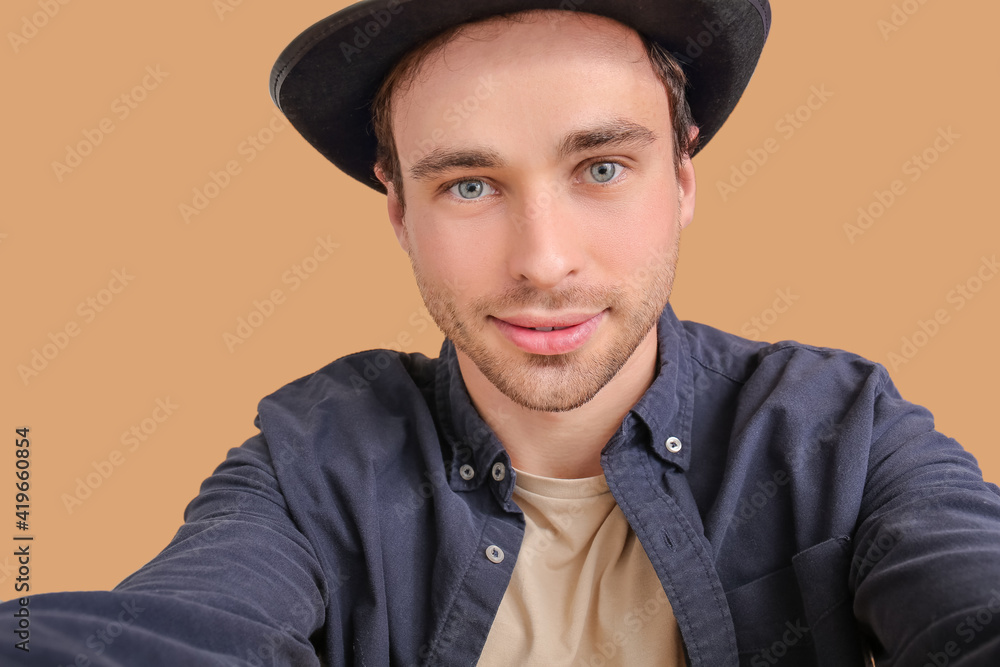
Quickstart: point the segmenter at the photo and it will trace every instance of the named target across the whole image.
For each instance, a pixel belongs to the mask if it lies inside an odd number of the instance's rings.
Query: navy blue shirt
[[[797,344],[751,342],[696,323],[678,321],[669,306],[658,322],[658,366],[655,380],[602,451],[601,464],[611,491],[645,550],[672,605],[692,667],[837,666],[869,664],[869,651],[878,665],[1000,665],[1000,489],[984,481],[973,456],[935,430],[931,413],[902,399],[882,366],[846,352]],[[230,452],[185,511],[185,523],[162,553],[110,592],[68,592],[30,597],[31,653],[12,648],[18,637],[4,629],[0,663],[29,665],[475,665],[514,568],[524,532],[524,517],[511,498],[515,477],[503,446],[470,402],[451,342],[445,341],[439,358],[380,350],[349,355],[261,400],[256,423],[261,433]],[[16,629],[17,600],[0,605],[4,628]],[[490,471],[498,461],[512,471],[497,482]]]

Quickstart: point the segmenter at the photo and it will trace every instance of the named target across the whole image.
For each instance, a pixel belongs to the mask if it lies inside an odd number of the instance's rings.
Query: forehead
[[[424,64],[445,57],[445,52],[470,46],[476,43],[489,43],[502,44],[509,38],[523,37],[536,46],[545,45],[557,48],[569,44],[577,47],[602,48],[634,56],[641,54],[641,41],[637,32],[630,27],[610,18],[585,12],[553,9],[533,9],[493,17],[457,27],[444,42],[440,42],[429,51],[424,59]]]
[[[502,17],[463,27],[459,33],[424,55],[417,66],[394,93],[392,125],[401,162],[449,141],[484,140],[483,132],[494,136],[531,133],[553,135],[572,125],[586,125],[595,118],[631,117],[638,122],[660,122],[669,118],[669,101],[662,83],[654,71],[639,34],[623,24],[601,16],[562,10],[537,10],[506,19]]]

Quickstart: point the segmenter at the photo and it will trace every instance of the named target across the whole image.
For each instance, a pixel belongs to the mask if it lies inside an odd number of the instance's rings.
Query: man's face
[[[455,345],[466,384],[484,377],[517,405],[548,412],[571,410],[589,401],[623,369],[637,348],[656,349],[655,323],[671,292],[681,229],[690,222],[694,208],[694,175],[689,160],[675,173],[668,97],[637,35],[613,21],[595,16],[556,11],[536,16],[528,23],[501,23],[459,38],[427,60],[413,85],[395,99],[393,125],[404,180],[405,216],[390,188],[389,211],[399,242],[409,255],[420,292],[435,322]]]

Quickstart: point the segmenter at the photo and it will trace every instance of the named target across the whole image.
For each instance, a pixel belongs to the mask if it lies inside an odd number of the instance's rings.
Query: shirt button
[[[493,478],[497,481],[501,481],[505,478],[506,470],[505,466],[502,462],[498,462],[493,465],[492,470],[492,474]]]
[[[504,553],[501,548],[495,545],[490,545],[486,550],[486,555],[489,560],[494,563],[498,564],[502,562],[504,558]]]
[[[665,445],[668,451],[672,453],[677,453],[681,451],[682,447],[682,443],[677,437],[671,437],[666,440]]]
[[[474,476],[475,473],[473,467],[470,465],[466,464],[461,467],[459,473],[461,477],[465,480],[471,480]]]

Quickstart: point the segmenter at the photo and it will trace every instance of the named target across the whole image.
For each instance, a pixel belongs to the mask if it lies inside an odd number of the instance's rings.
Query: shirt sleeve
[[[936,431],[930,412],[902,399],[883,368],[885,380],[875,403],[872,442],[865,490],[855,539],[850,584],[855,591],[854,613],[871,634],[871,646],[879,666],[944,665],[951,667],[994,666],[1000,664],[1000,488],[984,481],[976,460],[955,441]]]
[[[266,442],[260,434],[230,452],[185,510],[185,523],[162,553],[110,591],[67,592],[34,595],[27,598],[29,652],[16,648],[20,604],[17,598],[0,605],[4,640],[0,652],[0,665],[160,666],[321,665],[309,637],[324,625],[327,596],[325,581],[315,553],[290,516],[276,478]]]

